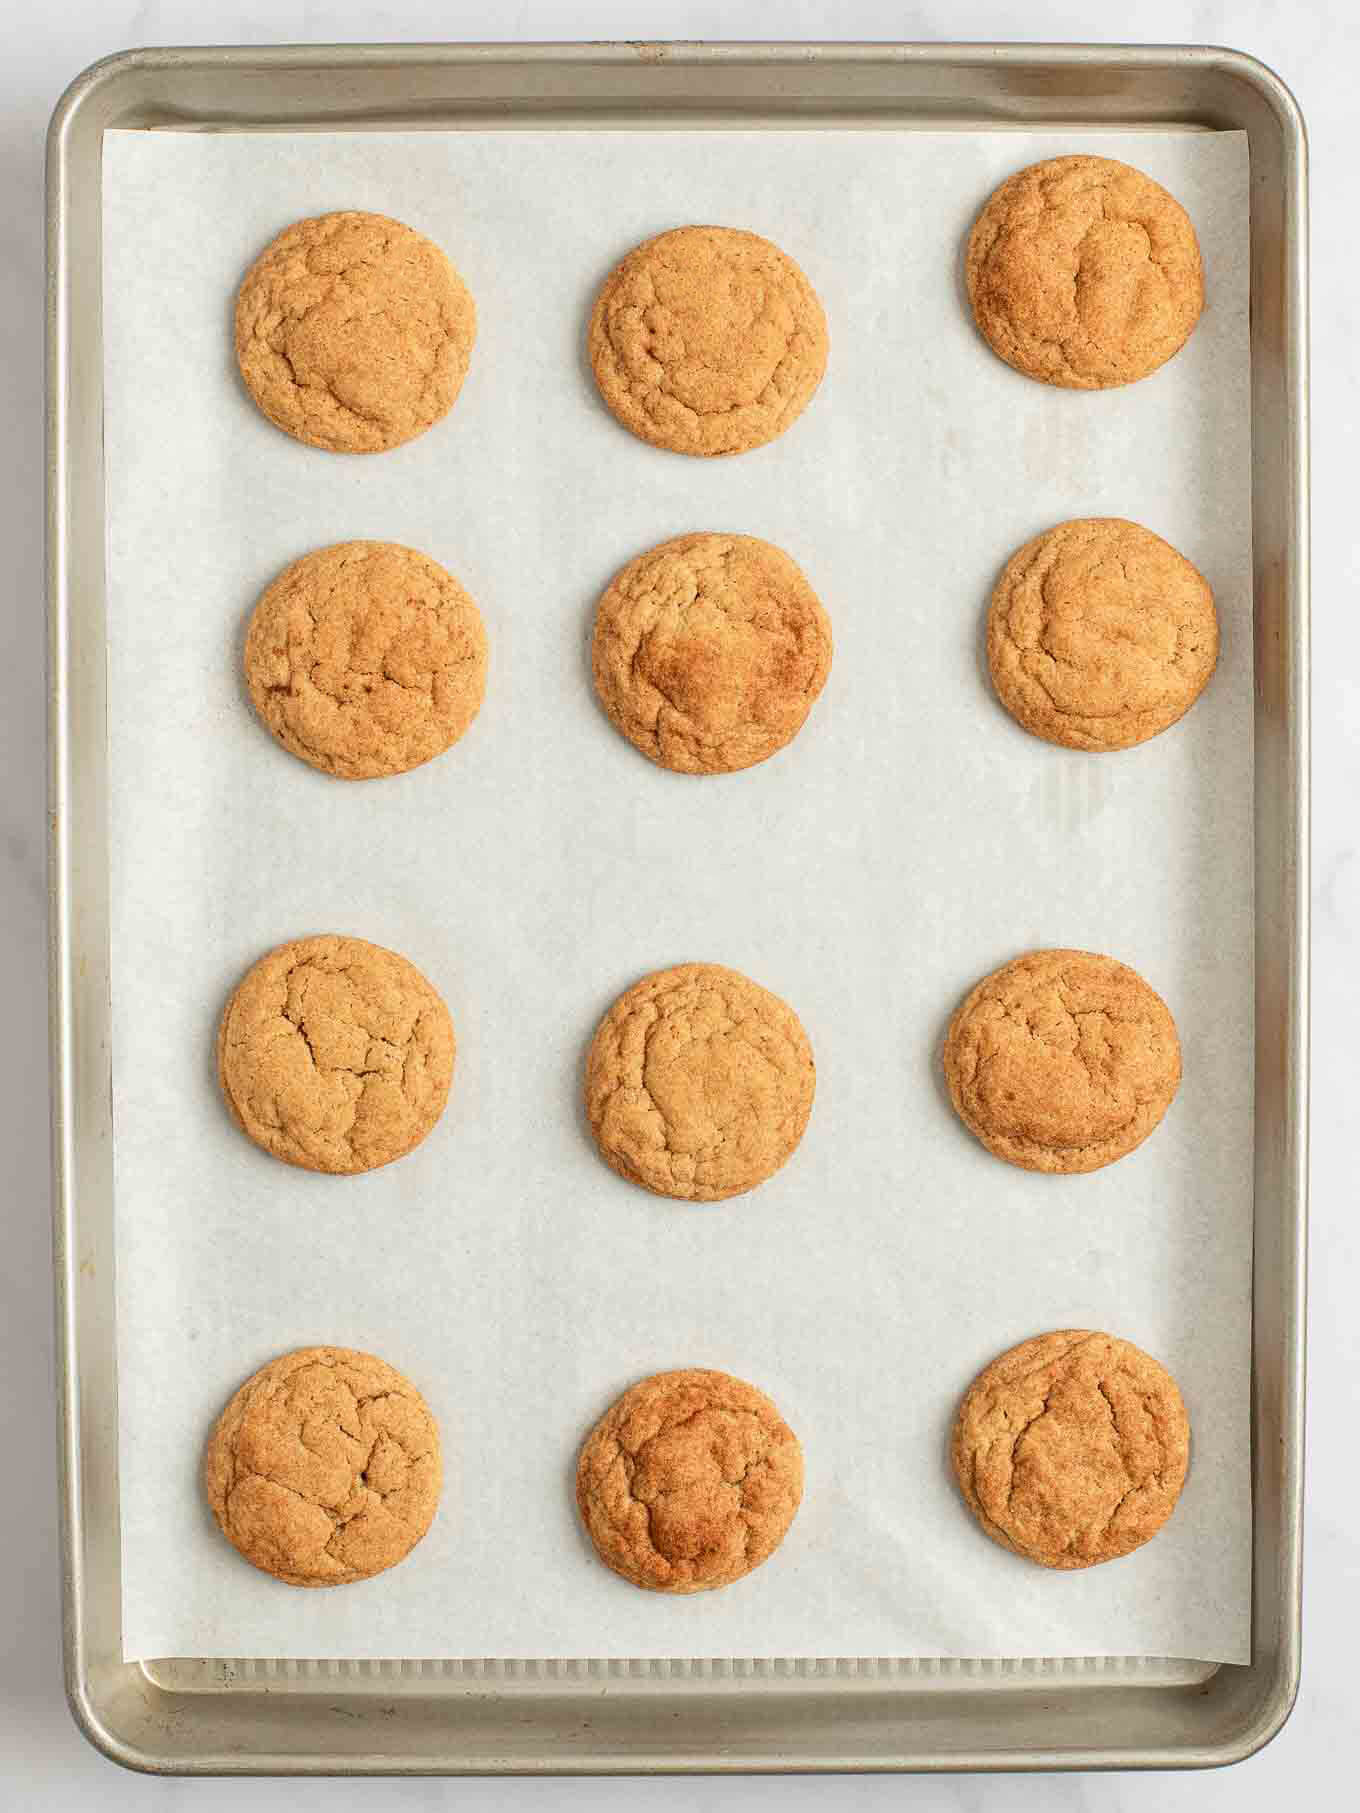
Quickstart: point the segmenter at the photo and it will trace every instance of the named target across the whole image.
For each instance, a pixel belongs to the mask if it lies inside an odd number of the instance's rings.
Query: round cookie
[[[281,945],[259,960],[240,981],[222,1014],[217,1047],[219,1080],[233,1119],[257,1145],[288,1163],[322,1173],[353,1174],[375,1169],[407,1154],[426,1137],[444,1111],[456,1057],[453,1026],[446,1005],[425,977],[405,957],[362,940],[326,934]]]
[[[485,683],[488,641],[477,605],[450,574],[424,553],[392,543],[353,541],[318,549],[291,564],[262,594],[247,631],[244,665],[252,702],[265,725],[289,752],[322,771],[348,780],[401,774],[441,754],[462,736],[480,709]]]
[[[1026,730],[1050,742],[1090,752],[1129,748],[1162,732],[1187,712],[1212,676],[1218,657],[1219,630],[1212,590],[1197,569],[1172,546],[1142,526],[1116,517],[1068,520],[1029,541],[1012,556],[994,590],[988,619],[987,646],[991,677],[1001,702]]]
[[[801,1445],[770,1400],[753,1386],[719,1371],[687,1369],[656,1374],[631,1387],[602,1417],[584,1443],[577,1467],[576,1494],[579,1513],[600,1561],[634,1585],[656,1591],[685,1594],[728,1586],[762,1564],[778,1548],[798,1509],[804,1485]]]
[[[240,1386],[217,1421],[205,1449],[203,1489],[223,1534],[250,1563],[289,1585],[314,1587],[340,1585],[370,1577],[401,1561],[428,1531],[438,1505],[442,1473],[438,1427],[421,1394],[410,1381],[376,1356],[343,1348],[319,1347],[296,1350],[271,1362]]]
[[[799,567],[777,547],[753,537],[696,532],[666,541],[630,562],[611,582],[597,606],[592,655],[595,684],[604,709],[618,730],[653,762],[680,773],[731,773],[764,761],[796,736],[826,680],[832,656],[831,624]]]
[[[1082,1329],[1041,1334],[1007,1351],[979,1374],[961,1402],[950,1445],[954,1469],[965,1501],[986,1533],[1010,1551],[1049,1568],[1075,1570],[1122,1557],[1152,1538],[1173,1512],[1187,1473],[1190,1431],[1186,1409],[1174,1380],[1157,1361],[1128,1341]]]
[[[346,211],[298,221],[279,234],[252,265],[239,289],[235,317],[235,348],[243,380],[259,408],[275,425],[307,444],[335,452],[364,453],[389,450],[423,433],[451,409],[466,375],[477,328],[473,299],[443,251],[426,237],[398,221],[373,213]]]
[[[636,246],[604,281],[588,327],[588,351],[601,396],[619,421],[641,439],[671,451],[702,456],[741,453],[775,439],[802,413],[824,375],[828,351],[827,325],[820,301],[800,268],[772,242],[742,229],[694,225],[662,233]]]
[[[782,1000],[734,970],[711,964],[689,964],[653,973],[623,993],[601,1020],[588,1055],[585,1092],[587,1115],[602,1157],[622,1176],[658,1194],[695,1202],[714,1202],[748,1191],[775,1173],[798,1146],[809,1119],[815,1088],[815,1068],[809,1041],[795,1013]]]
[[[1154,372],[1183,346],[1201,315],[1204,293],[1201,253],[1186,210],[1162,187],[1139,170],[1112,159],[1077,154],[1031,165],[1010,177],[990,196],[971,231],[964,264],[968,293],[979,329],[1000,358],[1027,376],[1065,388],[1098,389],[1128,384]]]
[[[990,1152],[1020,1167],[1050,1173],[1085,1173],[1102,1167],[1128,1154],[1154,1130],[1176,1094],[1181,1075],[1180,1046],[1173,1017],[1161,998],[1131,969],[1107,956],[1069,949],[1032,951],[1002,966],[975,986],[954,1015],[943,1049],[943,1068],[953,1104],[961,1119]]]

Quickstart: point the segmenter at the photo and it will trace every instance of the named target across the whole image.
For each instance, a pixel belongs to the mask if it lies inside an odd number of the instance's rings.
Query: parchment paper
[[[111,132],[104,143],[115,1106],[125,1655],[291,1657],[1167,1655],[1244,1662],[1249,1632],[1248,1374],[1252,1116],[1252,747],[1246,145],[1243,135],[503,132],[273,136]],[[447,421],[394,453],[347,459],[300,446],[267,424],[238,385],[229,335],[235,287],[258,250],[292,219],[341,206],[391,212],[445,245],[477,298],[481,330],[465,391]],[[796,744],[755,771],[707,781],[660,772],[616,735],[594,702],[586,653],[595,597],[621,563],[666,536],[706,526],[764,535],[797,558],[827,605],[837,638],[832,678]],[[355,535],[412,543],[450,567],[480,601],[493,650],[484,712],[454,752],[402,779],[343,785],[286,756],[254,720],[239,676],[243,629],[261,587],[301,552]],[[246,1566],[215,1531],[197,1485],[203,1437],[239,1380],[280,1351],[320,1341],[376,1350],[421,1384],[445,1431],[449,1477],[434,1530],[404,1566],[359,1587],[300,1593]],[[257,1152],[230,1124],[214,1085],[213,1032],[227,993],[249,963],[280,940],[336,929],[406,952],[449,1001],[461,1047],[449,1111],[416,1155],[353,1181],[306,1175]],[[1069,1576],[1030,1567],[988,1542],[961,1505],[944,1454],[955,1403],[980,1365],[1031,1332],[1075,1324],[1129,1336],[1172,1368],[1193,1415],[1193,1472],[1174,1520],[1134,1558]],[[1086,148],[1131,159],[1182,197],[1203,241],[1209,304],[1189,347],[1154,379],[1102,395],[1059,392],[1012,374],[977,337],[961,293],[961,240],[992,185],[1032,159]],[[601,277],[642,236],[690,220],[754,226],[796,257],[825,301],[832,346],[828,377],[803,418],[773,446],[730,460],[676,458],[633,440],[598,403],[581,346]],[[692,958],[733,964],[793,1003],[813,1040],[820,1081],[809,1133],[792,1163],[749,1197],[701,1209],[646,1196],[597,1160],[578,1109],[583,1055],[599,1013],[642,972]],[[1185,722],[1136,751],[1091,758],[1028,738],[995,703],[984,670],[982,616],[998,569],[1021,540],[1067,516],[1125,514],[1171,539],[1209,576],[1222,614],[1222,663]],[[1183,1037],[1185,1083],[1162,1127],[1134,1156],[1089,1177],[1035,1177],[990,1158],[951,1115],[936,1058],[947,1016],[976,978],[1028,946],[1105,950],[1137,967],[1169,1001]],[[576,1525],[570,1491],[578,1442],[617,1392],[644,1373],[689,1363],[729,1369],[769,1391],[803,1439],[805,1503],[778,1557],[731,1590],[677,1599],[636,1591],[595,1563]]]

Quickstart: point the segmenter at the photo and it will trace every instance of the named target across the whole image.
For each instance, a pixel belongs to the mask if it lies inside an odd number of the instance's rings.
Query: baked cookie
[[[800,1506],[804,1463],[799,1442],[768,1397],[750,1385],[717,1370],[683,1369],[647,1377],[623,1394],[598,1422],[581,1449],[575,1493],[582,1521],[601,1562],[635,1585],[661,1592],[686,1594],[730,1585],[764,1562],[780,1544]]]
[[[344,453],[385,451],[418,436],[449,412],[463,383],[477,331],[474,300],[441,248],[403,223],[378,214],[344,211],[298,221],[278,235],[253,264],[239,290],[235,318],[235,351],[246,388],[265,415],[285,432],[313,446]]]
[[[445,751],[463,735],[480,709],[485,685],[487,641],[478,607],[453,577],[428,556],[394,543],[355,541],[324,547],[292,563],[263,593],[253,615],[245,643],[245,672],[253,704],[262,721],[289,752],[322,771],[347,779],[365,779],[402,773]]]
[[[1027,542],[1009,561],[992,595],[986,641],[992,679],[1001,702],[1025,729],[1049,742],[1091,751],[1119,750],[1147,741],[1188,712],[1215,669],[1220,641],[1213,592],[1196,568],[1164,540],[1138,524],[1114,517],[1066,521]]]
[[[588,351],[601,396],[619,421],[641,439],[676,452],[705,456],[745,452],[774,439],[803,411],[824,375],[828,350],[827,323],[819,299],[799,267],[772,242],[744,230],[712,226],[686,226],[650,238],[628,254],[602,284],[588,328]]]
[[[1181,1077],[1180,1047],[1173,1017],[1163,1001],[1133,970],[1107,956],[1069,949],[1028,952],[995,971],[973,988],[952,1019],[943,1050],[943,1067],[953,1104],[964,1123],[993,1154],[1023,1168],[1054,1174],[1095,1171],[1134,1150],[1156,1127],[1176,1093]]]
[[[1128,1341],[1084,1329],[1041,1334],[1007,1351],[979,1374],[963,1399],[953,1431],[952,1461],[964,1498],[987,1535],[1015,1553],[1049,1568],[1078,1569],[1123,1557],[1153,1537],[1173,1512],[1187,1473],[1190,1431],[1186,1409],[1174,1380],[1157,1361]]]
[[[1112,159],[1078,154],[1037,163],[1011,176],[989,197],[972,230],[966,253],[966,284],[977,324],[996,354],[1024,375],[1063,387],[1091,390],[1122,385],[1148,376],[1181,349],[1200,317],[1204,296],[1201,255],[1194,229],[1184,209],[1164,188],[1135,168]]]
[[[256,1144],[289,1164],[331,1174],[354,1174],[377,1168],[405,1155],[424,1139],[442,1114],[452,1081],[456,1040],[447,1007],[426,978],[405,957],[359,939],[328,935],[283,944],[259,960],[240,981],[222,1014],[217,1047],[219,1080],[233,1119]]]
[[[224,1409],[207,1443],[203,1471],[204,1490],[223,1535],[256,1567],[293,1586],[332,1586],[365,1579],[401,1561],[425,1535],[435,1515],[441,1487],[439,1428],[420,1393],[408,1379],[373,1355],[342,1348],[318,1347],[297,1350],[272,1361],[243,1384]]]
[[[657,764],[681,773],[731,773],[764,761],[795,737],[826,680],[832,658],[831,624],[797,564],[778,548],[754,537],[696,532],[669,540],[631,561],[611,582],[597,606],[592,656],[596,690],[611,721],[633,745]]]
[[[602,1157],[622,1176],[658,1194],[696,1202],[715,1202],[748,1191],[775,1173],[798,1146],[808,1122],[815,1089],[815,1068],[809,1041],[795,1013],[783,1001],[736,971],[711,964],[688,964],[652,973],[624,993],[601,1020],[588,1055],[585,1092],[587,1115]]]

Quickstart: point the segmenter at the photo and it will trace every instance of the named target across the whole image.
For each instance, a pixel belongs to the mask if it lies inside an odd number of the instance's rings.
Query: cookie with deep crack
[[[259,960],[239,982],[222,1015],[217,1042],[218,1075],[225,1100],[236,1123],[258,1146],[287,1163],[330,1174],[354,1174],[380,1167],[408,1153],[425,1138],[442,1114],[451,1086],[455,1054],[454,1030],[446,1005],[428,980],[403,956],[359,939],[325,934],[281,945]]]
[[[1068,948],[1027,952],[980,981],[955,1013],[943,1047],[942,1064],[953,1104],[963,1122],[993,1154],[1023,1168],[1050,1173],[1084,1173],[1100,1168],[1130,1153],[1155,1129],[1175,1096],[1181,1077],[1181,1053],[1174,1020],[1164,1001],[1135,971],[1107,956]]]
[[[1196,701],[1214,671],[1220,643],[1212,588],[1197,569],[1171,545],[1141,525],[1121,519],[1092,518],[1066,521],[1030,540],[1010,558],[994,590],[988,615],[987,646],[991,678],[1001,702],[1025,729],[1049,742],[1090,751],[1123,750],[1152,738],[1180,719]]]
[[[1173,1512],[1187,1475],[1190,1431],[1187,1412],[1175,1381],[1156,1360],[1128,1341],[1088,1330],[1062,1330],[1035,1336],[1004,1353],[978,1375],[962,1401],[952,1435],[951,1458],[963,1497],[986,1534],[1013,1553],[1052,1569],[1080,1569],[1125,1556],[1155,1536]]]
[[[819,600],[795,562],[779,548],[752,536],[693,532],[667,541],[634,559],[616,575],[598,602],[591,658],[597,693],[611,721],[648,759],[674,771],[699,774],[730,773],[764,761],[792,740],[802,726],[829,673],[832,655],[831,627]]]
[[[1147,174],[1114,159],[1076,154],[1034,164],[1009,177],[989,198],[971,230],[965,261],[967,291],[979,329],[998,356],[1024,375],[1064,388],[1095,389],[1124,385],[1150,375],[1182,348],[1199,319],[1205,299],[1201,253],[1193,225],[1181,204]]]
[[[594,1036],[586,1064],[586,1113],[601,1155],[621,1176],[658,1194],[694,1202],[714,1202],[748,1191],[772,1176],[792,1154],[806,1130],[815,1091],[815,1065],[807,1036],[795,1012],[776,996],[735,970],[700,962],[651,973],[624,993],[605,1014]]]
[[[728,1586],[767,1560],[784,1538],[799,1507],[804,1482],[801,1445],[768,1397],[751,1385],[717,1370],[684,1369],[652,1375],[625,1392],[595,1425],[580,1453],[576,1481],[576,1504],[599,1560],[632,1584],[655,1591],[685,1594]]]
[[[369,212],[341,211],[299,221],[282,231],[261,253],[242,281],[235,310],[235,349],[243,381],[255,402],[274,425],[309,445],[336,452],[366,453],[391,449],[422,434],[450,410],[464,381],[476,335],[476,309],[469,291],[440,246],[400,221]]]
[[[340,1585],[368,1578],[403,1560],[428,1531],[436,1512],[441,1486],[441,1450],[437,1424],[420,1392],[408,1379],[374,1355],[337,1347],[313,1347],[287,1353],[259,1370],[237,1390],[218,1420],[207,1443],[203,1467],[204,1491],[222,1533],[250,1563],[289,1585],[312,1587]]]
[[[606,279],[595,302],[588,330],[588,352],[601,396],[616,418],[637,437],[671,451],[704,456],[740,453],[769,442],[784,432],[808,404],[824,374],[828,352],[827,324],[819,298],[801,269],[775,244],[746,230],[695,224],[664,232],[633,248]]]
[[[294,561],[261,595],[247,632],[243,662],[251,699],[263,723],[289,752],[322,771],[348,780],[404,773],[442,753],[460,739],[480,709],[485,687],[487,640],[479,608],[455,578],[430,557],[406,546],[355,540],[322,548]]]

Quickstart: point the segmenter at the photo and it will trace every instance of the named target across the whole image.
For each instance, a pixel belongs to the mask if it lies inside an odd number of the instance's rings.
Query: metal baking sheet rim
[[[98,1750],[127,1767],[162,1773],[562,1773],[977,1770],[1215,1766],[1243,1759],[1271,1740],[1291,1712],[1299,1680],[1307,1189],[1308,718],[1307,153],[1304,123],[1288,88],[1260,62],[1230,49],[1158,46],[641,43],[130,50],[87,69],[59,101],[49,129],[47,193],[50,949],[55,1282],[64,1656],[68,1696],[78,1725]],[[538,124],[914,124],[944,127],[1147,125],[1246,129],[1252,164],[1252,350],[1256,661],[1257,1106],[1253,1345],[1253,1663],[1242,1667],[1122,1661],[978,1661],[373,1663],[121,1662],[109,1036],[107,799],[105,755],[100,207],[102,130],[113,126],[206,129],[512,124],[531,115]]]

